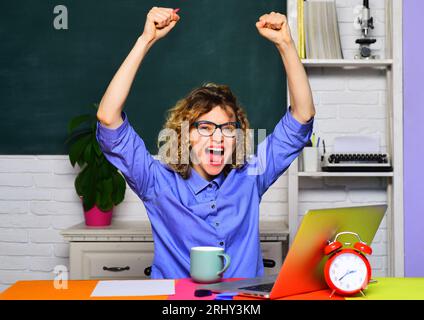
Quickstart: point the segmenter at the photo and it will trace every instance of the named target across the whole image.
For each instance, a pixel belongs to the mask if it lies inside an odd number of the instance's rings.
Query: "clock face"
[[[355,254],[349,253],[341,253],[334,258],[329,269],[329,275],[332,282],[338,289],[348,292],[361,290],[366,280],[367,282],[367,268],[365,263],[361,257]]]

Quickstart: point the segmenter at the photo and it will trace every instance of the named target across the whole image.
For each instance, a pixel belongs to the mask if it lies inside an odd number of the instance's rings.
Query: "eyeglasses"
[[[241,127],[239,122],[229,122],[222,124],[219,125],[209,121],[204,120],[206,121],[202,121],[194,122],[194,124],[193,124],[196,128],[199,134],[203,136],[208,137],[212,136],[215,132],[217,128],[219,128],[224,136],[227,137],[233,138],[236,136],[237,130],[235,130]]]

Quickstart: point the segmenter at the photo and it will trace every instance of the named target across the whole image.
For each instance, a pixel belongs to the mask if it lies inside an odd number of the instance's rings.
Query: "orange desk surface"
[[[189,279],[175,279],[175,285],[176,295],[170,296],[165,295],[161,296],[148,296],[126,297],[90,297],[99,280],[68,280],[68,289],[64,290],[58,290],[54,288],[54,282],[50,280],[24,281],[19,281],[0,294],[0,300],[166,300],[170,299],[193,300],[213,300],[214,296],[203,298],[197,298],[193,296],[196,284]],[[286,299],[304,299],[308,300],[313,299],[328,299],[330,293],[327,289],[308,294],[289,297]],[[238,296],[236,298],[238,300],[250,299],[248,297]],[[226,279],[226,281],[239,280],[237,279]],[[334,297],[332,299],[338,299]]]
[[[188,279],[177,279],[175,284],[176,292],[176,296],[154,296],[132,297],[91,297],[91,294],[99,280],[72,280],[68,281],[68,289],[64,290],[59,290],[55,289],[51,280],[28,281],[19,281],[9,288],[0,294],[0,300],[156,300],[179,299],[183,300],[190,299],[197,299],[192,295],[196,285]],[[347,299],[383,300],[402,299],[407,299],[424,300],[424,278],[377,278],[377,283],[369,285],[369,288],[365,291],[366,297],[359,296]],[[322,290],[311,293],[287,297],[283,299],[294,300],[329,300],[330,290]],[[235,296],[235,300],[247,300],[247,297]],[[183,289],[189,287],[189,293],[182,294]],[[334,296],[332,300],[344,298]],[[227,279],[228,282],[233,279]]]

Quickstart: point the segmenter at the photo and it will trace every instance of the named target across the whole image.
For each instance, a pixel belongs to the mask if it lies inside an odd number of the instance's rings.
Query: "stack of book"
[[[344,59],[341,48],[339,31],[337,17],[336,6],[334,0],[297,0],[297,47],[300,58],[317,59]]]

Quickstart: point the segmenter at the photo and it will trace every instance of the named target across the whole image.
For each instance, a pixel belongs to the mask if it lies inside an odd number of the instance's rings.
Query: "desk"
[[[68,281],[68,290],[56,290],[53,285],[53,281],[48,280],[34,281],[19,281],[3,292],[0,296],[0,300],[179,300],[212,300],[214,296],[202,298],[196,298],[193,294],[197,284],[188,279],[177,279],[175,284],[176,296],[155,296],[133,297],[109,297],[105,298],[101,297],[92,298],[90,296],[98,281],[96,280],[72,280]],[[365,300],[424,300],[424,278],[376,278],[377,283],[371,284],[366,291],[366,297],[359,296],[346,299]],[[330,290],[322,290],[316,292],[283,298],[285,300],[329,300]],[[235,300],[257,300],[240,296],[236,296]],[[344,299],[340,297],[334,297],[331,299]],[[231,281],[237,279],[226,279],[226,281]]]

